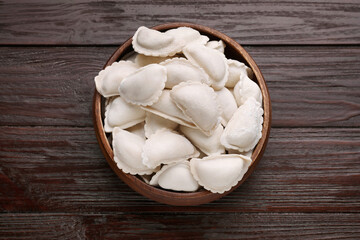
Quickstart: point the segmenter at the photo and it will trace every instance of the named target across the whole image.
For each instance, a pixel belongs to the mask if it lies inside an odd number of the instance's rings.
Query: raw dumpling
[[[159,116],[150,112],[147,112],[146,114],[144,130],[145,128],[145,134],[147,138],[148,138],[158,130],[164,128],[171,130],[174,130],[178,125],[178,123],[174,122]]]
[[[220,51],[222,53],[224,53],[224,50],[226,46],[224,42],[221,40],[217,41],[210,41],[204,46]]]
[[[232,93],[227,88],[223,88],[220,90],[215,92],[217,95],[217,99],[221,107],[222,111],[222,118],[221,123],[225,126],[226,126],[229,120],[230,120],[237,108],[238,107],[235,99]]]
[[[151,64],[141,68],[131,75],[123,79],[120,85],[119,90],[120,95],[128,102],[144,106],[150,105],[157,101],[161,94],[164,88],[167,77],[166,68],[163,66],[156,64]]]
[[[100,71],[98,75],[94,78],[97,91],[98,91],[102,96],[107,97],[119,95],[118,88],[122,80],[126,77],[134,72],[138,69],[138,66],[134,63],[130,61],[118,61],[120,62],[115,62],[111,65]]]
[[[183,82],[176,86],[171,90],[170,95],[172,99],[175,103],[184,113],[187,116],[194,122],[197,127],[207,135],[210,136],[217,127],[221,120],[220,113],[221,115],[221,109],[217,101],[217,96],[213,89],[210,87],[208,85],[196,82]]]
[[[262,94],[260,89],[258,85],[248,77],[246,76],[241,76],[239,82],[235,85],[234,90],[234,95],[238,106],[241,106],[245,101],[251,97],[255,98],[262,106]]]
[[[193,81],[205,83],[209,85],[210,85],[209,79],[208,75],[204,72],[204,70],[191,64],[187,59],[183,58],[172,58],[161,63],[159,64],[165,66],[167,70],[167,80],[165,84],[165,87],[170,89],[176,85],[182,82]]]
[[[138,54],[135,59],[135,62],[139,67],[143,67],[147,65],[153,64],[157,64],[166,60],[170,58],[168,57],[161,57],[147,56],[142,54]]]
[[[146,139],[145,135],[145,131],[144,128],[145,122],[142,122],[136,125],[126,129],[128,131],[141,137],[141,138]]]
[[[132,44],[135,51],[142,54],[149,56],[159,56],[161,57],[172,56],[181,51],[182,46],[173,36],[142,26],[135,32],[133,39]]]
[[[221,145],[220,140],[221,135],[223,132],[223,127],[220,123],[214,132],[211,136],[207,136],[201,131],[197,129],[189,128],[184,126],[180,126],[180,129],[183,134],[197,147],[204,153],[207,155],[220,154],[225,152],[225,148]]]
[[[225,155],[218,155],[206,157],[202,159],[195,158],[191,159],[190,164],[190,168],[191,172],[198,183],[206,189],[214,193],[223,193],[229,190],[239,182],[243,177],[251,164],[251,159],[247,157],[240,155],[230,154]]]
[[[252,68],[247,67],[245,64],[233,59],[228,59],[227,62],[229,69],[229,76],[225,86],[229,88],[233,88],[240,79],[240,77],[244,76],[248,76],[251,78],[253,77],[253,73],[251,69]]]
[[[219,90],[224,87],[229,75],[228,66],[226,59],[223,53],[211,48],[198,44],[190,44],[185,47],[183,51],[184,55],[188,58],[191,63],[204,69],[204,71],[210,76],[211,85],[215,90]]]
[[[133,175],[138,174],[142,175],[143,174],[150,174],[156,171],[154,168],[150,168],[142,163],[142,155],[141,157],[143,147],[145,143],[145,140],[137,135],[129,132],[120,128],[114,128],[113,133],[113,140],[112,144],[114,153],[114,160],[117,164],[118,168],[122,170],[126,173],[129,173]]]
[[[182,47],[183,47],[191,43],[201,44],[202,45],[206,44],[209,40],[210,39],[206,36],[200,34],[197,30],[187,27],[178,27],[180,28],[172,29],[171,29],[165,32],[165,34],[172,36],[177,40]]]
[[[220,140],[222,145],[229,149],[233,149],[237,150],[241,152],[250,150],[254,148],[260,139],[262,135],[263,111],[260,104],[255,99],[251,97],[244,104],[239,107],[230,120],[225,128]]]
[[[119,127],[125,129],[135,125],[145,120],[145,111],[138,106],[127,102],[119,96],[109,100],[105,108],[105,112],[104,127],[105,132],[112,132],[114,127]]]
[[[142,159],[143,157],[143,163],[150,168],[154,168],[162,164],[168,164],[185,160],[189,158],[195,157],[199,156],[199,153],[189,140],[187,140],[184,136],[180,135],[175,132],[170,131],[166,129],[162,129],[151,135],[146,141],[143,150]]]
[[[192,123],[191,119],[184,115],[184,114],[176,105],[170,97],[170,90],[168,90],[164,89],[158,101],[152,105],[151,106],[143,107],[143,109],[150,112],[180,124],[183,125],[194,128],[196,126]]]
[[[183,161],[185,162],[176,163],[163,166],[162,169],[153,176],[150,182],[150,185],[158,185],[163,188],[176,191],[180,191],[191,192],[196,191],[199,187],[199,185],[192,175],[190,171],[190,166],[189,161]]]

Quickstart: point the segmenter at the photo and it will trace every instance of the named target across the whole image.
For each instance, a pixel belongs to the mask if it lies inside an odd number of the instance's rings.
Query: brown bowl
[[[125,173],[117,167],[113,157],[113,152],[103,128],[103,118],[102,114],[104,105],[104,98],[95,90],[93,101],[93,118],[96,135],[101,149],[108,163],[115,173],[128,185],[134,190],[146,197],[161,203],[180,206],[185,206],[198,205],[211,202],[220,198],[228,194],[242,184],[250,175],[253,172],[256,165],[260,160],[264,152],[269,137],[271,122],[271,105],[269,93],[264,79],[261,72],[252,57],[235,41],[224,34],[205,26],[195,24],[181,23],[170,23],[156,26],[152,28],[161,31],[184,26],[192,28],[207,36],[212,40],[221,40],[226,44],[225,53],[227,58],[235,59],[243,62],[253,70],[254,74],[254,81],[258,83],[262,92],[264,113],[264,120],[262,133],[262,137],[255,148],[252,154],[253,161],[247,172],[241,181],[230,190],[222,194],[212,193],[205,190],[201,190],[197,192],[187,193],[164,190],[147,184],[141,180],[136,176]],[[119,60],[125,55],[133,50],[132,45],[132,38],[130,38],[119,47],[108,60],[104,67],[111,65],[114,62]]]

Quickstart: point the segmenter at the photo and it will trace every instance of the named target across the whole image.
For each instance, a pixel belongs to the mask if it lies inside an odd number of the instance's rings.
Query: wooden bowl
[[[115,173],[127,184],[134,190],[146,197],[161,203],[180,206],[189,206],[198,205],[211,202],[220,198],[228,194],[242,184],[250,175],[253,172],[256,165],[260,160],[265,150],[269,136],[271,123],[271,105],[269,93],[264,79],[261,72],[253,59],[239,44],[229,37],[222,33],[207,27],[195,24],[185,23],[170,23],[156,26],[152,28],[161,31],[184,26],[192,28],[207,36],[212,40],[221,40],[226,44],[225,53],[227,58],[235,59],[243,62],[253,70],[254,74],[254,79],[258,84],[262,92],[264,113],[264,120],[262,133],[262,137],[255,148],[252,155],[253,161],[247,172],[241,181],[230,190],[221,194],[214,193],[204,190],[192,193],[187,193],[164,190],[147,184],[141,180],[136,176],[125,173],[117,167],[113,157],[113,152],[103,128],[103,118],[102,114],[104,105],[104,98],[95,90],[93,101],[93,118],[96,135],[101,149],[108,163]],[[125,55],[133,50],[132,45],[132,38],[130,38],[119,47],[108,60],[104,67],[111,65],[114,62],[119,60]]]

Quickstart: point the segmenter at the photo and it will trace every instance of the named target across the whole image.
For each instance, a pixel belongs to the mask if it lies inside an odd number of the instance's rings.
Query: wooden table
[[[137,239],[141,238],[166,239],[263,239],[270,238],[293,239],[360,239],[360,2],[356,0],[250,1],[241,3],[235,0],[221,1],[206,0],[190,1],[97,1],[91,0],[61,1],[16,1],[6,0],[0,2],[0,179],[0,239]],[[233,193],[213,203],[194,207],[176,207],[159,204],[143,197],[126,186],[111,170],[98,147],[92,124],[91,104],[94,88],[94,77],[114,50],[142,25],[150,26],[173,21],[186,21],[206,25],[222,32],[237,40],[252,55],[262,71],[268,84],[273,106],[273,126],[267,149],[263,158],[251,177]]]

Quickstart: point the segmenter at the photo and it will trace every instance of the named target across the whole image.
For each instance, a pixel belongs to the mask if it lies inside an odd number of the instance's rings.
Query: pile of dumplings
[[[214,193],[222,193],[229,190],[241,180],[251,164],[251,154],[262,135],[263,114],[261,89],[252,79],[254,74],[251,69],[239,61],[225,58],[224,52],[225,44],[221,41],[209,41],[208,37],[189,27],[181,27],[161,32],[143,26],[138,28],[133,38],[132,44],[134,51],[101,71],[95,78],[96,89],[106,100],[104,127],[105,132],[112,133],[112,145],[115,161],[119,169],[126,173],[139,176],[148,184],[169,190],[187,192],[197,191],[202,187]]]

